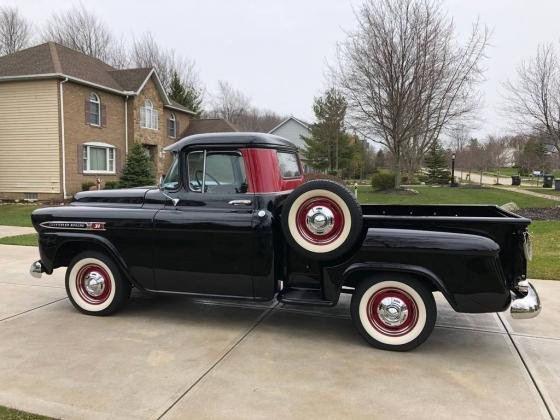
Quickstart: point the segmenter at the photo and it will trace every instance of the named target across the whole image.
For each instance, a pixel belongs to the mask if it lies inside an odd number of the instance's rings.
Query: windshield
[[[164,179],[162,187],[165,189],[174,190],[179,187],[179,163],[178,154],[174,152],[173,161]]]

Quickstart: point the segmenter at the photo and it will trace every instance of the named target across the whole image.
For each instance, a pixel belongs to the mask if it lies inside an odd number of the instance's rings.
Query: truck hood
[[[91,205],[92,203],[107,204],[113,204],[142,205],[144,201],[147,192],[156,188],[152,187],[136,187],[138,188],[120,189],[116,189],[80,192],[75,195],[71,205]]]

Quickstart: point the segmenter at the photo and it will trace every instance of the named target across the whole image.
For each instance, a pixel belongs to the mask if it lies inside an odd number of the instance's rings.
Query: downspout
[[[62,176],[63,198],[67,200],[66,179],[66,165],[65,142],[65,125],[64,121],[63,88],[63,84],[67,82],[68,78],[67,77],[59,83],[59,90],[60,102],[59,109],[61,121],[61,137],[62,159]]]
[[[125,108],[124,106],[125,112],[125,155],[128,155],[128,108],[127,103],[128,105],[128,100],[129,96],[127,94],[125,97]]]

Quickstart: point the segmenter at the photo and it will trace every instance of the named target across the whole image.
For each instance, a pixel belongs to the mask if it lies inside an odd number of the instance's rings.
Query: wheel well
[[[410,278],[418,280],[427,286],[432,292],[436,291],[440,291],[439,289],[433,280],[427,276],[420,273],[413,272],[386,270],[377,270],[368,269],[364,270],[359,270],[351,273],[344,279],[343,286],[355,288],[362,280],[374,278],[382,279],[388,276],[394,278]]]
[[[53,268],[63,267],[67,267],[75,256],[85,251],[94,251],[102,253],[112,258],[114,257],[110,254],[106,248],[101,245],[91,242],[71,241],[63,244],[57,251],[53,266]]]

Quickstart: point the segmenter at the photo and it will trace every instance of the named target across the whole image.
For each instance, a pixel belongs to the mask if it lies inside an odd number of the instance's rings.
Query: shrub
[[[113,189],[118,188],[118,181],[106,181],[105,184],[104,189]]]
[[[86,181],[81,184],[82,191],[89,191],[91,187],[95,186],[96,184],[94,182],[90,181]]]
[[[390,173],[384,172],[380,172],[372,176],[371,183],[373,190],[380,191],[393,189],[395,186],[395,175]]]
[[[118,185],[123,188],[129,188],[134,187],[154,185],[156,184],[153,165],[146,153],[144,149],[140,144],[136,143],[130,150]]]

